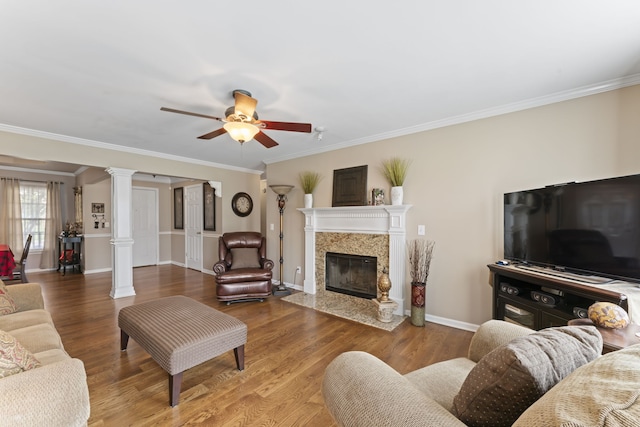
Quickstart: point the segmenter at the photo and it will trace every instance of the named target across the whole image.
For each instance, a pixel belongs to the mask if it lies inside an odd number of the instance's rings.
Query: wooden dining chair
[[[14,270],[12,278],[4,278],[2,279],[5,284],[10,284],[16,282],[27,283],[28,281],[26,274],[26,263],[29,252],[32,239],[32,235],[30,233],[26,240],[25,244],[20,260],[17,264]]]

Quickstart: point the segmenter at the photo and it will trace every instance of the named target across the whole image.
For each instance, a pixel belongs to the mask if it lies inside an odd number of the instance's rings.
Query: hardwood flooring
[[[30,273],[30,281],[42,284],[46,308],[50,311],[68,353],[84,362],[88,378],[91,404],[90,426],[172,426],[195,425],[236,426],[331,426],[335,424],[324,405],[321,393],[321,381],[326,366],[340,353],[351,350],[367,351],[380,358],[402,374],[435,362],[465,355],[472,333],[430,323],[423,328],[413,327],[408,319],[391,333],[286,302],[272,296],[264,302],[235,303],[229,306],[216,301],[213,276],[170,265],[134,268],[135,297],[110,299],[111,273],[88,274]],[[232,350],[184,373],[179,405],[173,408],[168,405],[168,375],[131,339],[126,353],[119,350],[120,332],[116,322],[119,309],[132,304],[177,294],[185,295],[238,318],[248,325],[248,341],[245,347],[245,371],[237,371]]]

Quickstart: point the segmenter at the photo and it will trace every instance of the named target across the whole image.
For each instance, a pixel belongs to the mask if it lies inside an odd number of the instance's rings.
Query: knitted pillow
[[[40,362],[11,335],[4,331],[0,330],[0,378],[2,378],[28,370],[35,368],[40,366]]]
[[[511,426],[522,413],[548,390],[577,368],[597,358],[602,352],[602,336],[593,326],[566,326],[545,329],[526,336],[517,338],[485,355],[469,373],[453,403],[452,413],[469,426]]]
[[[3,283],[0,287],[0,315],[5,315],[13,313],[17,311],[17,307],[12,297],[9,295]]]
[[[233,263],[232,264],[231,269],[250,268],[260,268],[261,266],[259,260],[258,250],[255,248],[232,248],[231,250]]]

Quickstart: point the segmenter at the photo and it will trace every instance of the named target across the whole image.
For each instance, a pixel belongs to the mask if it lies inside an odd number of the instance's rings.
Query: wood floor
[[[109,297],[111,273],[100,273],[91,275],[50,273],[29,274],[29,280],[43,285],[46,307],[50,311],[68,353],[84,362],[88,377],[91,405],[90,426],[212,425],[217,426],[330,426],[335,425],[323,402],[321,388],[323,372],[332,359],[344,351],[361,350],[374,354],[402,373],[442,360],[465,355],[472,333],[429,323],[423,328],[412,326],[408,319],[391,333],[322,313],[272,297],[262,303],[252,302],[225,305],[216,301],[213,276],[174,266],[134,268],[136,296],[114,300]],[[129,305],[176,294],[185,295],[238,318],[248,325],[248,341],[245,347],[245,371],[236,370],[233,350],[185,372],[179,406],[172,408],[168,405],[168,376],[135,341],[130,341],[126,353],[119,350],[118,310]]]

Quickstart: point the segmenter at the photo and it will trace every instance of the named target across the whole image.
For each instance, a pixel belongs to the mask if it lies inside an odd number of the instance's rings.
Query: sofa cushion
[[[50,314],[45,309],[34,309],[36,310],[21,311],[5,316],[0,316],[0,329],[10,332],[17,329],[40,324],[49,324],[54,325]]]
[[[12,297],[8,293],[4,287],[4,283],[0,288],[0,315],[5,315],[13,313],[17,311],[18,309]]]
[[[33,355],[33,354],[23,347],[17,339],[7,332],[0,330],[0,378],[2,378],[22,372],[40,366],[39,362]]]
[[[232,269],[251,268],[260,268],[259,256],[257,248],[231,248],[232,258],[233,261],[231,267]]]
[[[50,324],[40,324],[12,330],[11,333],[24,347],[33,353],[36,353],[52,349],[64,349],[61,339],[55,328]]]
[[[597,358],[602,350],[602,336],[593,326],[566,326],[555,328],[549,328],[515,339],[507,344],[497,348],[483,357],[467,376],[458,394],[454,399],[452,411],[460,420],[470,426],[511,426],[524,411],[557,383],[577,368]]]
[[[576,427],[585,427],[606,426],[611,427],[638,426],[640,418],[640,344],[607,354],[577,369],[549,391],[523,413],[513,426],[519,427],[567,426]]]

